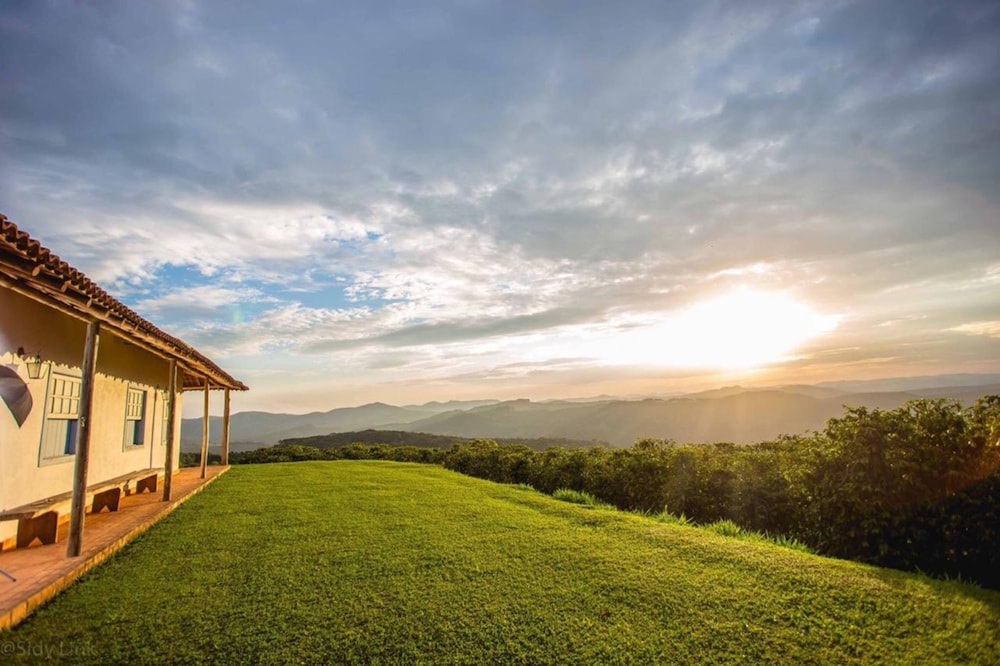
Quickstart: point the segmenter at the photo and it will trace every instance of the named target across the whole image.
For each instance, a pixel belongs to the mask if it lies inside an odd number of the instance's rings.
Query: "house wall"
[[[53,373],[80,378],[86,328],[83,322],[6,289],[0,288],[0,362],[14,370],[25,380],[33,400],[33,408],[20,429],[7,407],[0,403],[0,511],[72,490],[75,455],[69,455],[47,460],[40,457],[48,391]],[[169,362],[123,340],[103,328],[99,340],[94,391],[88,485],[138,470],[153,467],[162,468],[165,462],[164,421],[165,394],[169,380]],[[129,387],[142,390],[146,395],[144,442],[141,446],[125,445],[126,399]],[[16,354],[17,347],[24,347],[27,353],[39,353],[44,361],[41,378],[29,380],[24,362]],[[179,467],[181,403],[181,392],[175,392],[175,470]],[[17,521],[0,521],[0,544],[16,535]]]

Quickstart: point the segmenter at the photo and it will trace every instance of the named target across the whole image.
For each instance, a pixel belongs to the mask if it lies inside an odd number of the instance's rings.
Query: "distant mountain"
[[[676,396],[668,397],[697,398],[716,398],[725,397],[752,392],[772,391],[777,390],[784,392],[804,395],[817,398],[829,398],[844,395],[848,392],[839,389],[809,385],[786,385],[762,388],[758,387],[745,387],[737,385]]]
[[[242,412],[232,415],[230,423],[231,451],[255,449],[262,445],[274,444],[283,439],[323,435],[333,432],[355,431],[373,428],[386,423],[406,423],[427,417],[429,412],[378,403],[372,403],[358,407],[333,409],[327,412],[316,412],[305,414],[275,414],[264,412]],[[181,451],[195,451],[200,447],[202,418],[183,419],[181,427]],[[216,449],[219,445],[222,428],[221,417],[211,417],[209,421],[209,439]]]
[[[557,437],[604,440],[615,446],[626,446],[643,437],[668,438],[683,443],[731,442],[750,443],[774,438],[782,434],[799,434],[822,429],[830,418],[842,415],[845,406],[891,409],[917,397],[944,397],[970,403],[980,396],[998,391],[983,386],[976,389],[962,387],[957,390],[927,390],[920,395],[902,392],[839,393],[829,397],[815,397],[800,390],[754,389],[726,392],[708,397],[687,397],[583,404],[510,402],[463,412],[450,412],[410,423],[402,429],[455,436],[500,438],[507,437]]]
[[[466,438],[520,439],[551,438],[588,442],[601,440],[616,446],[626,446],[643,437],[669,438],[684,443],[728,441],[746,443],[822,429],[829,418],[842,415],[844,405],[891,409],[917,397],[954,399],[968,405],[983,395],[1000,394],[1000,375],[968,374],[757,388],[733,386],[675,397],[632,400],[613,398],[582,401],[558,400],[535,402],[524,399],[500,402],[495,400],[434,402],[401,407],[378,403],[306,414],[238,413],[231,418],[230,438],[232,451],[248,450],[290,439],[368,430],[403,431]],[[197,451],[201,437],[201,419],[184,419],[181,430],[183,451]],[[221,418],[210,418],[210,441],[217,450],[221,432]]]
[[[489,400],[477,400],[461,401],[453,400],[445,402],[432,401],[421,405],[408,405],[404,406],[405,409],[425,412],[438,413],[449,411],[467,409],[496,404],[501,401],[490,398]]]
[[[626,446],[643,437],[668,438],[687,443],[726,441],[745,443],[771,438],[783,433],[797,433],[821,427],[827,418],[842,412],[842,406],[804,395],[779,391],[746,391],[741,393],[714,398],[649,399],[640,401],[616,401],[578,405],[553,405],[506,403],[467,412],[444,414],[410,423],[407,429],[454,436],[507,437],[558,437],[605,440],[615,446]],[[890,401],[901,403],[906,398]]]
[[[1000,385],[1000,374],[963,373],[942,375],[902,377],[868,380],[852,380],[821,382],[815,386],[832,388],[851,393],[864,392],[883,392],[904,391],[909,392],[960,387],[979,387],[991,385]]]
[[[922,397],[937,398],[942,397],[961,402],[966,405],[972,404],[979,398],[985,395],[1000,395],[1000,383],[978,386],[953,386],[938,388],[914,390],[910,392],[917,396]]]

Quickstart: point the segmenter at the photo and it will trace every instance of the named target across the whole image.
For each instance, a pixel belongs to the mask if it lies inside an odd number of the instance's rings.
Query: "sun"
[[[612,346],[602,354],[607,360],[624,363],[724,370],[754,369],[784,360],[805,342],[833,329],[839,321],[839,316],[820,314],[806,304],[783,293],[744,289],[738,289],[697,303],[645,325],[635,325],[616,336]]]

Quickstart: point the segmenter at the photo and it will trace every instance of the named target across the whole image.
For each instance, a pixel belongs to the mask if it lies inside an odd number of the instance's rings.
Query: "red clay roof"
[[[212,361],[179,339],[164,332],[113,297],[82,273],[68,264],[21,230],[4,215],[0,213],[0,275],[42,296],[47,300],[78,311],[113,327],[126,337],[141,341],[178,360],[182,366],[185,388],[204,387],[204,376],[209,377],[211,386],[236,390],[248,390],[247,386],[232,377]]]

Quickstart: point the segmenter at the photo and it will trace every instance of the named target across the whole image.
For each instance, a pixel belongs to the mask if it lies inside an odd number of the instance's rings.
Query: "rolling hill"
[[[996,664],[1000,658],[997,630],[1000,593],[960,584],[813,555],[777,545],[622,512],[566,503],[530,490],[470,478],[432,466],[366,461],[342,461],[238,466],[40,610],[3,638],[9,646],[58,645],[86,648],[56,653],[59,662],[88,664],[131,663],[576,664],[745,663],[812,664]]]
[[[386,444],[392,446],[406,446],[447,449],[454,445],[468,442],[471,438],[431,434],[412,431],[400,431],[367,429],[363,431],[342,432],[299,438],[290,438],[281,440],[281,445],[297,445],[321,449],[338,448],[357,443],[372,445]],[[577,448],[599,445],[607,443],[590,440],[574,440],[563,438],[514,438],[506,437],[500,439],[498,443],[519,445],[538,450],[543,450],[550,447]]]

